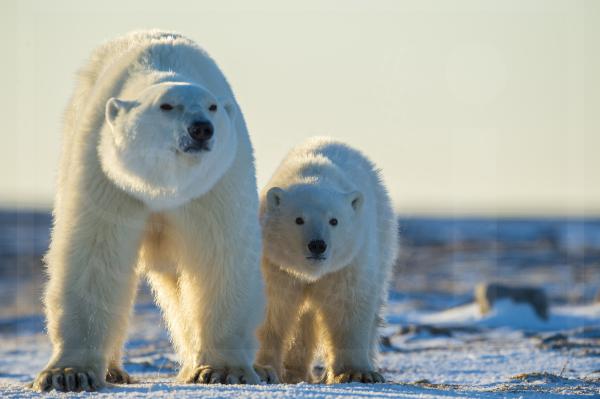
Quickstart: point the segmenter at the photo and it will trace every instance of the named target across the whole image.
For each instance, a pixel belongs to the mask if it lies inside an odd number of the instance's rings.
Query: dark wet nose
[[[325,241],[321,240],[313,240],[309,242],[308,247],[311,253],[315,254],[316,255],[320,255],[324,253],[326,251],[327,247]]]
[[[210,121],[202,120],[200,121],[196,121],[191,124],[187,129],[189,134],[191,138],[198,142],[204,142],[210,139],[213,135],[214,131],[212,123]]]

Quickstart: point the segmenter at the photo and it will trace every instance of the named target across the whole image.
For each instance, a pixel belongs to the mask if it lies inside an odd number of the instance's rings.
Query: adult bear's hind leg
[[[136,276],[130,281],[130,286],[128,290],[129,296],[127,300],[129,304],[129,317],[126,318],[124,327],[116,332],[117,335],[112,345],[111,354],[109,358],[108,368],[106,375],[106,380],[108,383],[119,384],[129,384],[135,381],[131,377],[125,370],[123,364],[123,350],[127,337],[129,321],[137,292],[137,287],[139,278]]]
[[[173,242],[179,237],[174,233],[167,219],[159,215],[152,215],[140,251],[140,272],[145,275],[152,289],[156,302],[160,307],[176,351],[184,368],[191,361],[187,360],[192,355],[191,344],[193,337],[189,329],[186,315],[187,311],[182,305],[179,283],[179,268],[177,264],[178,248]]]

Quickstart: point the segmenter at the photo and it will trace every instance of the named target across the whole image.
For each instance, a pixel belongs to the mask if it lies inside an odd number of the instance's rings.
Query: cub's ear
[[[358,191],[354,191],[347,194],[346,193],[346,197],[348,201],[351,205],[354,210],[357,211],[361,208],[364,201],[364,199],[362,193]]]
[[[284,190],[278,187],[274,187],[268,190],[266,197],[267,197],[267,204],[269,209],[275,209],[279,207],[285,194]]]
[[[130,101],[122,100],[112,97],[107,101],[105,109],[105,115],[107,123],[114,129],[114,122],[119,114],[119,113],[128,111],[135,106],[136,103],[134,101]]]
[[[234,103],[231,99],[226,98],[222,98],[219,102],[222,104],[225,110],[232,122],[235,121],[237,113],[236,112],[236,107]]]

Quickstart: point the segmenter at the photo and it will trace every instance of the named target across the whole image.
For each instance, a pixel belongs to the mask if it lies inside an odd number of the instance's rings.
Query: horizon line
[[[394,211],[397,217],[401,219],[416,218],[449,219],[453,218],[470,219],[484,218],[487,219],[579,219],[600,220],[600,209],[588,210],[566,211],[557,209],[544,211],[539,209],[533,210],[513,210],[497,208],[492,210],[478,209],[467,211],[461,208],[449,208],[433,207],[429,209],[403,207],[399,209],[395,206]],[[52,213],[53,206],[47,203],[25,202],[0,202],[0,212],[27,212]]]

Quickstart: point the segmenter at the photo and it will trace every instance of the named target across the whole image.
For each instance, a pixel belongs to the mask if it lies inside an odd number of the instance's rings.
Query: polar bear
[[[311,380],[310,368],[318,343],[323,344],[326,366],[323,381],[329,383],[352,382],[384,382],[383,377],[373,369],[378,339],[377,328],[380,321],[379,313],[384,301],[388,277],[397,252],[397,224],[387,191],[375,166],[360,152],[342,143],[326,138],[314,138],[289,153],[261,194],[260,218],[263,230],[263,251],[262,266],[267,292],[267,316],[259,331],[260,348],[256,360],[266,378],[292,383]]]
[[[51,244],[46,259],[49,280],[45,295],[48,332],[53,345],[53,356],[32,384],[34,389],[71,391],[100,389],[106,382],[129,382],[120,360],[139,274],[147,278],[161,307],[181,362],[179,381],[205,383],[259,383],[252,364],[258,344],[255,333],[263,315],[264,297],[260,268],[261,242],[253,151],[242,113],[231,89],[216,63],[190,39],[175,33],[156,31],[135,32],[99,47],[81,72],[78,85],[66,113]]]

